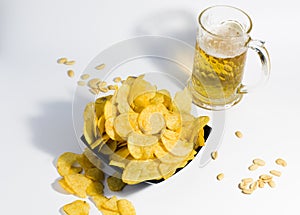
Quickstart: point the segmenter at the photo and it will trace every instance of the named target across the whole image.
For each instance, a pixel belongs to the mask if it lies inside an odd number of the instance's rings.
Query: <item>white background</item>
[[[200,11],[209,6],[217,4],[229,4],[245,10],[252,17],[254,26],[251,36],[265,40],[271,56],[272,64],[272,73],[268,84],[260,90],[245,96],[241,103],[226,112],[226,127],[219,153],[219,158],[203,168],[198,168],[197,163],[193,163],[174,177],[159,185],[128,187],[121,193],[116,193],[120,197],[125,197],[133,201],[138,215],[168,214],[298,214],[300,188],[299,171],[299,133],[300,107],[299,94],[300,90],[299,55],[300,44],[299,35],[299,2],[290,0],[282,1],[259,0],[245,1],[157,0],[115,0],[111,1],[97,0],[43,0],[0,0],[0,117],[1,151],[0,196],[1,214],[59,214],[61,206],[78,198],[61,193],[55,182],[59,177],[54,165],[57,157],[65,151],[80,152],[72,125],[72,101],[77,79],[80,73],[95,55],[112,44],[138,35],[155,34],[175,37],[194,45],[197,17]],[[258,190],[249,196],[241,194],[237,186],[242,177],[255,177],[274,168],[282,171],[282,176],[275,179],[277,187],[273,189],[268,187]],[[66,76],[66,67],[56,64],[56,59],[62,56],[66,56],[77,61],[73,67],[77,78],[71,79]],[[263,158],[268,164],[256,172],[249,172],[247,168],[255,157]],[[289,165],[285,168],[278,168],[273,161],[279,157],[285,158]],[[234,135],[235,130],[241,130],[244,134],[244,139],[237,139]],[[223,171],[226,177],[220,182],[215,179],[216,175]],[[100,214],[92,204],[91,214]]]

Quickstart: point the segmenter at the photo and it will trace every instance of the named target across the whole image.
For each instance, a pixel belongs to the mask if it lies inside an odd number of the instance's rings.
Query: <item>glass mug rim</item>
[[[237,36],[227,36],[216,34],[212,32],[206,27],[204,25],[202,21],[201,20],[202,18],[205,14],[206,13],[213,9],[219,8],[223,8],[232,9],[238,12],[244,16],[248,21],[248,25],[247,29],[243,29],[243,33],[247,34],[247,35],[251,32],[252,28],[252,21],[250,17],[247,13],[240,9],[239,8],[227,5],[214,5],[216,6],[211,6],[203,10],[199,15],[198,19],[198,23],[203,30],[212,36],[224,39],[240,38],[245,36],[244,34]]]

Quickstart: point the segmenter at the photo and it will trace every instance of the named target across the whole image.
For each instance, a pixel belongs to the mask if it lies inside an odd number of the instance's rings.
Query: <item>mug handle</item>
[[[270,74],[270,59],[269,54],[267,50],[264,45],[265,42],[263,41],[257,40],[253,40],[251,38],[247,45],[247,47],[255,51],[258,55],[260,59],[262,66],[262,72],[263,72],[261,80],[257,84],[253,86],[249,86],[245,85],[242,84],[238,91],[239,94],[245,94],[257,87],[261,86],[266,83],[269,78]]]

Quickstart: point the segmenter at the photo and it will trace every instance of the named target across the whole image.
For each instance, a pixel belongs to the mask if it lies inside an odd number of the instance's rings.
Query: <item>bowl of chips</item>
[[[183,169],[189,162],[193,160],[204,145],[212,128],[208,124],[211,118],[192,104],[192,98],[188,90],[185,86],[190,76],[194,49],[184,43],[172,38],[146,36],[131,39],[118,43],[107,49],[94,58],[81,75],[80,85],[76,89],[73,105],[73,117],[74,127],[81,147],[91,161],[99,168],[110,175],[118,175],[127,184],[137,184],[142,182],[157,183],[167,179]],[[85,81],[86,85],[81,83]]]

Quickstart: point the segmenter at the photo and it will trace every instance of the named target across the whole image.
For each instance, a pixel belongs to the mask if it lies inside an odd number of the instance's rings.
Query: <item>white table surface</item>
[[[1,130],[0,185],[1,214],[60,214],[59,207],[78,198],[60,192],[55,183],[59,176],[55,168],[55,161],[60,154],[66,151],[80,152],[72,125],[72,100],[78,76],[94,56],[113,43],[139,35],[155,34],[174,37],[194,45],[197,14],[203,9],[214,4],[229,4],[243,9],[249,13],[253,20],[254,27],[251,36],[265,40],[271,56],[272,66],[271,78],[265,87],[244,97],[241,103],[226,112],[226,125],[218,159],[200,169],[195,161],[183,172],[159,185],[128,187],[121,193],[116,193],[120,198],[125,197],[132,201],[136,208],[137,214],[147,215],[160,214],[298,214],[300,189],[299,170],[300,157],[299,152],[300,89],[299,54],[300,45],[299,34],[299,23],[300,17],[298,1],[292,0],[281,1],[259,0],[250,1],[214,0],[206,1],[154,0],[150,1],[138,0],[115,1],[93,0],[84,1],[74,0],[51,0],[46,1],[30,0],[0,0],[0,7],[0,126]],[[237,187],[241,178],[251,176],[255,177],[274,168],[281,170],[282,176],[275,179],[277,187],[273,189],[268,187],[258,190],[251,195],[243,195]],[[77,61],[73,67],[76,73],[76,79],[67,78],[66,67],[56,64],[56,58],[66,56]],[[246,170],[252,159],[257,157],[264,159],[268,165],[255,172]],[[289,165],[285,168],[278,168],[273,161],[279,157],[285,158]],[[215,178],[219,172],[225,172],[225,179],[219,183]],[[244,134],[244,139],[237,139],[234,135],[235,130],[241,130]],[[91,203],[91,214],[101,214]]]

